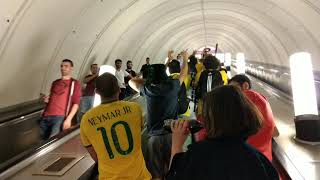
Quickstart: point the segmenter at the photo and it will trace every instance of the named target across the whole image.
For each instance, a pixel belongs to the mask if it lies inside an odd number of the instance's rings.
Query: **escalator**
[[[19,159],[29,152],[41,145],[40,132],[38,122],[41,116],[42,110],[45,106],[38,100],[30,102],[21,104],[15,106],[0,110],[1,114],[0,121],[0,168],[0,172],[2,172],[13,164]]]

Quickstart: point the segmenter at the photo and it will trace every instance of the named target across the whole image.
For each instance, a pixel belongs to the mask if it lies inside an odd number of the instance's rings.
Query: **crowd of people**
[[[138,73],[133,70],[133,61],[127,61],[127,70],[122,70],[122,59],[115,60],[115,75],[106,72],[99,76],[99,68],[97,64],[91,64],[91,74],[84,77],[83,84],[71,77],[73,62],[67,59],[61,62],[61,78],[52,83],[50,95],[42,97],[47,104],[40,123],[41,134],[43,139],[57,135],[60,131],[71,127],[71,121],[75,117],[80,124],[80,132],[82,143],[98,166],[99,172],[99,179],[184,179],[280,179],[277,171],[272,164],[272,138],[280,135],[275,125],[271,108],[265,96],[253,90],[250,79],[243,73],[228,79],[227,71],[216,57],[204,50],[201,60],[195,57],[195,51],[190,57],[187,51],[183,51],[174,58],[174,51],[169,50],[166,64],[150,64],[150,58],[146,58],[146,62]],[[146,117],[143,116],[141,106],[137,103],[127,101],[123,99],[137,93],[144,97],[146,104]],[[190,135],[191,114],[194,113],[197,120],[204,128],[195,134]],[[95,92],[101,96],[101,104],[93,108],[93,103]],[[172,120],[170,132],[164,128],[164,120]],[[187,149],[182,148],[191,135],[193,140]],[[146,129],[146,140],[142,140],[142,131]],[[82,89],[81,84],[86,85]],[[190,107],[192,102],[194,109]]]

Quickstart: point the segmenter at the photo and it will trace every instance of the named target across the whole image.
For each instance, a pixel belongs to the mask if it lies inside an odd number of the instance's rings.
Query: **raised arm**
[[[177,154],[183,152],[183,145],[189,134],[190,133],[188,128],[189,126],[189,121],[185,120],[181,121],[179,120],[175,120],[171,122],[172,138],[171,155],[170,162],[170,166],[168,167],[171,167],[172,160],[176,153]]]
[[[179,80],[181,85],[183,83],[188,74],[188,61],[189,55],[187,51],[183,51],[183,64],[182,64]]]
[[[140,92],[140,88],[143,86],[144,82],[144,80],[140,78],[136,77],[132,78],[129,82],[129,86],[137,92],[139,93]]]
[[[98,73],[90,76],[86,76],[83,81],[84,83],[88,83],[89,82],[95,78],[98,77]]]

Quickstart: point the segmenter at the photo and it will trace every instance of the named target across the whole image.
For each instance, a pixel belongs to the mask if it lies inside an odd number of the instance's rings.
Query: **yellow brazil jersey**
[[[92,146],[97,154],[99,167],[99,179],[118,180],[122,179],[139,180],[150,180],[151,176],[146,167],[141,148],[142,113],[140,105],[132,102],[117,101],[109,104],[102,104],[88,111],[82,118],[80,128],[81,139],[84,146]]]
[[[185,83],[186,90],[189,90],[191,82],[191,77],[192,76],[188,75],[187,76],[184,80],[184,85]],[[180,73],[174,73],[170,74],[170,77],[172,77],[172,79],[179,79],[180,75]]]
[[[204,63],[198,62],[196,65],[196,69],[198,73],[203,71],[205,68],[203,64]]]

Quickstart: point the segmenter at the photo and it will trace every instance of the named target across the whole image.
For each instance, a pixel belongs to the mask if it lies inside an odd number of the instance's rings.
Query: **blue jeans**
[[[94,100],[94,96],[85,96],[81,97],[81,98],[79,110],[77,114],[77,122],[80,123],[83,115],[89,110],[93,107]]]
[[[42,117],[40,120],[40,132],[41,138],[45,140],[54,136],[60,133],[61,129],[61,126],[65,118],[64,116],[49,116],[45,117]]]

